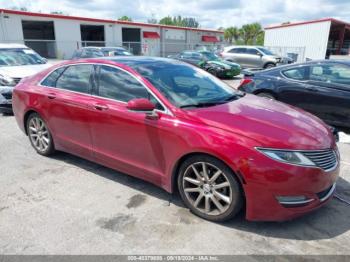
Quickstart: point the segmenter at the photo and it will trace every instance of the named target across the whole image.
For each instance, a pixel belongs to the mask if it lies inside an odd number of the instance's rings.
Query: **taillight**
[[[238,87],[239,88],[240,88],[253,82],[253,80],[249,78],[243,78],[240,83]]]

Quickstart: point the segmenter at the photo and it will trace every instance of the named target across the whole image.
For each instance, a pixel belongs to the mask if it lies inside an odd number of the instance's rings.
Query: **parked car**
[[[104,54],[106,56],[132,56],[133,54],[123,47],[101,47],[100,49]]]
[[[299,64],[295,64],[263,71],[247,73],[239,89],[245,92],[281,101],[301,108],[316,115],[330,125],[337,127],[346,132],[350,133],[350,61],[341,61],[325,60],[323,61],[313,61]]]
[[[290,64],[294,62],[293,58],[287,57],[282,57],[275,54],[266,48],[261,46],[228,46],[230,47],[225,47],[221,55],[225,59],[237,63],[245,68],[271,68],[283,64]]]
[[[47,156],[58,150],[68,152],[153,183],[170,192],[179,191],[184,203],[198,216],[214,221],[223,221],[233,217],[245,206],[247,220],[284,220],[293,218],[319,208],[331,199],[339,171],[339,155],[335,140],[329,127],[316,117],[285,104],[237,91],[210,74],[196,67],[183,62],[164,58],[134,57],[115,57],[64,62],[19,83],[15,88],[13,99],[15,117],[19,126],[29,138],[31,144],[39,154]]]
[[[11,114],[12,112],[12,94],[13,88],[22,78],[30,76],[50,66],[47,64],[47,60],[41,56],[31,49],[24,45],[20,44],[0,44],[0,113]]]
[[[168,57],[171,58],[183,61],[199,67],[220,78],[231,78],[240,74],[241,69],[239,65],[222,59],[214,53],[209,51],[184,51],[180,53]]]
[[[107,56],[130,56],[132,55],[129,51],[122,47],[95,47],[89,46],[91,47],[84,47],[80,49],[75,50],[73,54],[72,59],[91,58],[97,58]]]
[[[99,47],[85,47],[75,50],[73,54],[71,59],[75,59],[92,58],[98,58],[106,56],[104,54]]]

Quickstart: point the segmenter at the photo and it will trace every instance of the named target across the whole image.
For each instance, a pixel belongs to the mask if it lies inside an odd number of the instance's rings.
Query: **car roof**
[[[241,45],[231,45],[233,46],[228,46],[223,49],[239,48],[265,48],[262,46],[255,46]]]
[[[0,43],[0,49],[4,49],[19,48],[24,48],[28,49],[28,47],[23,44],[11,43]]]
[[[112,46],[108,46],[106,47],[101,47],[101,49],[116,49],[123,50],[121,49],[125,50],[125,48],[120,46],[110,47]]]

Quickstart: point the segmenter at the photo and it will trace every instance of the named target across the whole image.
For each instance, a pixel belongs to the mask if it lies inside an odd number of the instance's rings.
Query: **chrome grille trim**
[[[327,172],[332,170],[337,167],[338,163],[337,155],[336,154],[334,150],[330,149],[326,150],[322,150],[308,151],[300,151],[303,155],[309,159],[318,167],[322,169]]]

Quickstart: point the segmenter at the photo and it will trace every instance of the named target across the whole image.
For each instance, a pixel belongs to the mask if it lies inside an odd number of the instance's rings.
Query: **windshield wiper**
[[[180,108],[197,107],[197,108],[202,107],[206,107],[213,106],[225,103],[225,101],[216,101],[214,102],[202,102],[195,104],[189,104],[180,106]]]
[[[223,101],[228,102],[233,101],[244,96],[246,94],[242,92],[243,93],[237,93],[230,96],[224,99],[226,100]]]

